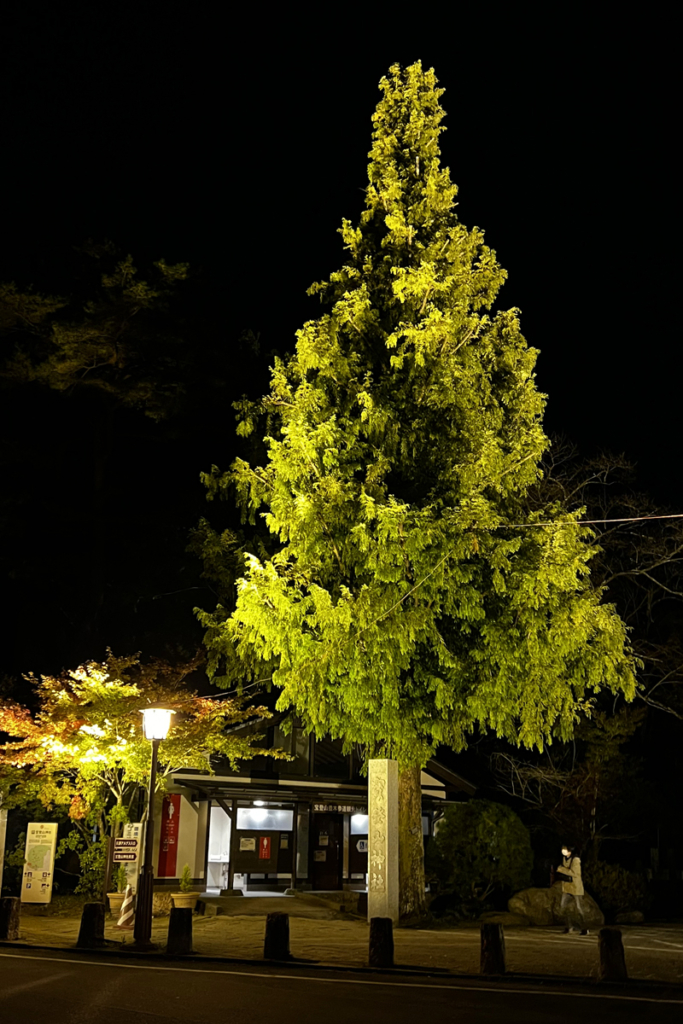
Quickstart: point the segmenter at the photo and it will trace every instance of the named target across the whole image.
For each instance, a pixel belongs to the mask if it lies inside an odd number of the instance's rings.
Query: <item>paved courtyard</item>
[[[276,910],[289,912],[291,953],[297,959],[344,967],[360,967],[367,964],[368,928],[366,922],[314,897],[287,898],[230,900],[229,912],[211,916],[195,915],[193,921],[194,949],[198,955],[256,960],[262,958],[266,913]],[[598,956],[597,935],[563,934],[560,928],[505,927],[508,972],[512,973],[597,978]],[[397,967],[437,969],[464,974],[479,973],[479,927],[475,924],[446,928],[395,929],[395,962]],[[627,926],[622,928],[628,973],[634,979],[683,983],[683,924]],[[75,944],[81,919],[74,908],[44,917],[25,909],[21,924],[21,939],[25,944],[65,948]],[[132,933],[121,933],[107,914],[105,938],[131,944]],[[169,917],[157,917],[153,923],[153,941],[164,947]]]

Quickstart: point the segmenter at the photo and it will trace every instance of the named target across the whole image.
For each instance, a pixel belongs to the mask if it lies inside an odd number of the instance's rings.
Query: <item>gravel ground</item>
[[[363,966],[367,964],[368,927],[365,921],[340,909],[340,904],[310,897],[235,899],[224,902],[218,916],[193,915],[193,947],[199,955],[253,959],[262,959],[266,913],[278,910],[290,913],[290,946],[294,958],[339,966]],[[597,935],[563,934],[560,928],[505,927],[508,972],[590,978],[597,977],[598,960]],[[396,966],[447,970],[466,975],[479,972],[479,926],[462,925],[451,928],[414,928],[394,930]],[[631,978],[683,983],[683,924],[622,926],[628,973]],[[52,906],[47,914],[34,908],[23,908],[20,939],[28,945],[68,947],[76,943],[80,921],[79,904],[65,900]],[[105,938],[129,944],[133,942],[131,932],[119,932],[112,917],[106,915]],[[167,937],[168,917],[158,917],[153,922],[153,941],[163,948]]]

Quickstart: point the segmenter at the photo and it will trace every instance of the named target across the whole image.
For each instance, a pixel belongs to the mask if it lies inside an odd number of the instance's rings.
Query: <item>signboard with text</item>
[[[246,830],[237,830],[235,841],[235,863],[234,870],[239,873],[269,873],[278,871],[278,858],[280,846],[280,832],[270,831],[250,832]]]
[[[314,812],[350,813],[351,814],[367,814],[367,807],[348,804],[334,803],[315,803],[312,808]]]
[[[29,823],[27,827],[25,853],[21,892],[21,901],[25,903],[50,903],[53,883],[54,864],[57,841],[57,823]]]
[[[0,808],[0,894],[2,889],[3,872],[5,851],[7,824],[7,810]]]
[[[181,804],[181,796],[177,794],[166,794],[163,799],[160,829],[160,837],[158,867],[157,877],[177,877],[177,858],[179,823]]]
[[[142,852],[143,832],[143,827],[141,823],[128,823],[124,825],[122,837],[115,838],[112,859],[116,869],[122,865],[126,868],[126,883],[130,885],[135,893],[137,885]]]
[[[139,841],[136,839],[123,839],[119,838],[114,840],[114,846],[113,861],[117,863],[135,862],[138,858]]]

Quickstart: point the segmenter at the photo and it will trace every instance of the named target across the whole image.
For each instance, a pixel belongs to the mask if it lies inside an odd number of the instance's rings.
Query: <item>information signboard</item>
[[[21,893],[21,901],[27,903],[50,903],[53,883],[54,863],[57,840],[57,823],[29,823],[27,827],[24,866]]]
[[[117,866],[123,864],[126,870],[126,880],[135,892],[138,882],[139,868],[142,852],[143,827],[141,823],[126,823],[123,830],[123,836],[114,840],[113,861]]]
[[[114,840],[114,846],[113,861],[116,863],[124,863],[134,861],[138,859],[138,848],[139,844],[137,839],[125,839],[119,838]]]
[[[7,810],[0,808],[0,894],[2,890],[3,873],[7,825]]]

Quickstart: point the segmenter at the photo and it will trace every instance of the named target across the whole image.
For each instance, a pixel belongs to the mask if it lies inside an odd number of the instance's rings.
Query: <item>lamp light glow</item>
[[[163,740],[167,738],[171,723],[171,716],[176,713],[171,709],[156,707],[140,709],[143,716],[143,729],[146,740]]]

